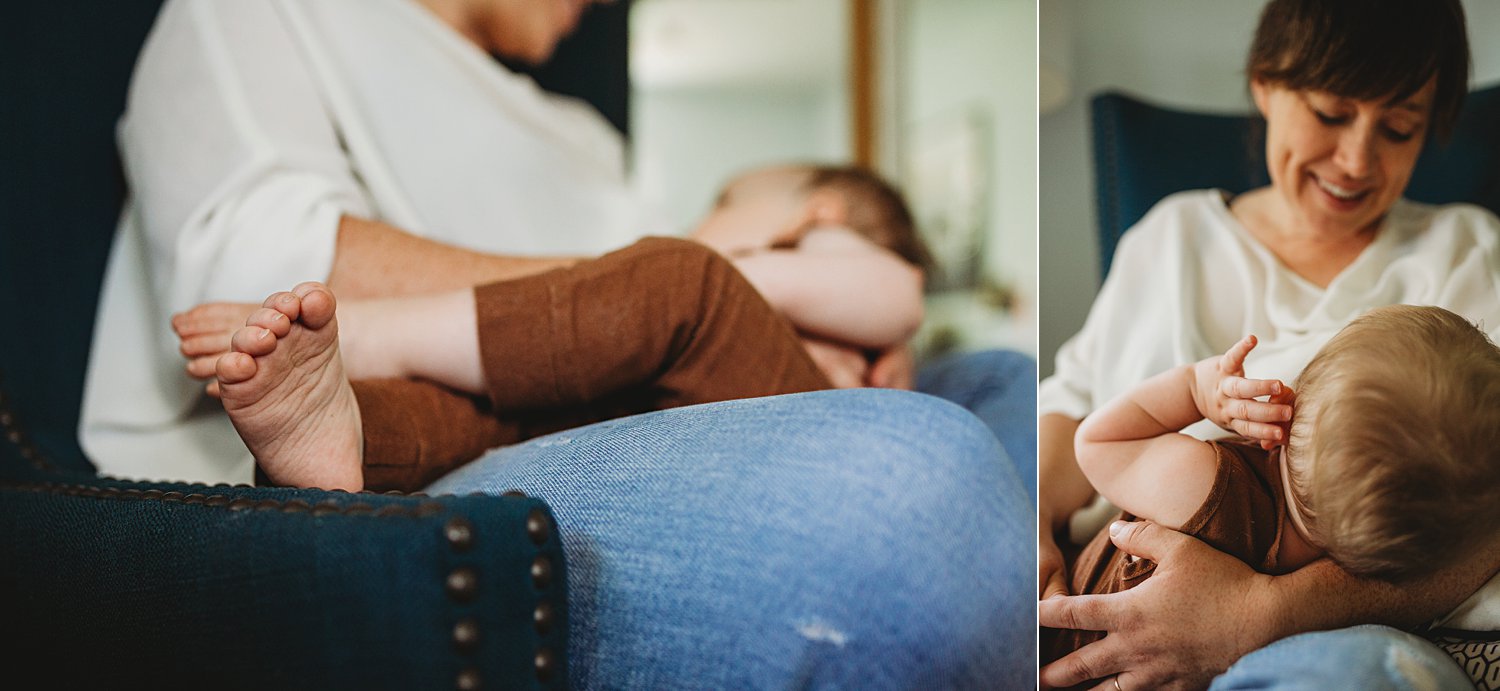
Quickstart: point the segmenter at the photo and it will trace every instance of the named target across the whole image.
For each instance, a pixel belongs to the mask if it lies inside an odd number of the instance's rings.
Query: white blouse
[[[1441,305],[1482,325],[1493,338],[1500,334],[1500,219],[1480,207],[1465,205],[1432,206],[1401,200],[1394,205],[1372,243],[1324,289],[1289,270],[1233,217],[1217,189],[1177,193],[1162,201],[1121,238],[1110,273],[1095,300],[1083,329],[1058,350],[1055,373],[1040,384],[1038,414],[1057,413],[1078,419],[1155,373],[1220,354],[1248,333],[1256,335],[1260,343],[1245,362],[1247,376],[1292,382],[1321,346],[1349,321],[1374,307],[1395,304]],[[1204,420],[1185,431],[1205,440],[1228,434]]]
[[[328,278],[339,220],[344,213],[378,219],[422,236],[483,251],[519,255],[600,254],[659,228],[644,212],[626,184],[623,140],[594,110],[578,101],[544,93],[527,77],[515,75],[411,0],[167,0],[139,58],[118,138],[132,195],[120,223],[101,297],[81,419],[81,442],[102,473],[123,477],[249,483],[254,463],[222,412],[185,373],[169,315],[207,301],[257,302],[298,282]]]

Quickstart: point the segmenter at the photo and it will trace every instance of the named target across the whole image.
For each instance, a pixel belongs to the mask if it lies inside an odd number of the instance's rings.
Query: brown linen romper
[[[670,407],[830,388],[829,382],[807,355],[792,325],[772,308],[730,262],[704,246],[683,239],[647,238],[619,251],[570,267],[475,288],[480,352],[488,396],[473,397],[430,382],[394,379],[352,381],[363,422],[365,487],[372,490],[417,490],[489,449],[587,423]]]
[[[1216,452],[1217,466],[1215,480],[1206,499],[1180,531],[1200,539],[1219,550],[1232,555],[1261,573],[1275,573],[1278,568],[1276,557],[1284,527],[1283,497],[1278,478],[1270,468],[1271,454],[1253,443],[1242,439],[1210,441]],[[1147,560],[1127,561],[1126,555],[1113,545],[1105,528],[1080,552],[1071,570],[1070,590],[1074,594],[1106,594],[1124,591],[1145,581],[1154,570],[1156,564]],[[1070,630],[1042,629],[1040,642],[1041,664],[1045,665],[1105,636],[1102,632]],[[1135,516],[1122,512],[1116,520],[1138,520]]]

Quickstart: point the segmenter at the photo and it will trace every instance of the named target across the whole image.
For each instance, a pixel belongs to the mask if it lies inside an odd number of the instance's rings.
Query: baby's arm
[[[1151,378],[1089,415],[1082,423],[1074,440],[1079,466],[1097,491],[1125,511],[1178,529],[1191,518],[1211,490],[1217,469],[1211,445],[1176,432],[1204,417],[1260,439],[1280,439],[1281,429],[1272,423],[1290,419],[1291,406],[1285,403],[1255,401],[1254,396],[1281,395],[1285,388],[1279,381],[1251,380],[1241,377],[1244,357],[1255,346],[1253,335],[1239,342],[1223,356],[1179,367]]]
[[[923,315],[923,273],[895,254],[844,228],[823,228],[807,233],[796,248],[767,250],[732,258],[735,265],[768,302],[805,333],[864,349],[885,349],[906,342],[920,325]]]

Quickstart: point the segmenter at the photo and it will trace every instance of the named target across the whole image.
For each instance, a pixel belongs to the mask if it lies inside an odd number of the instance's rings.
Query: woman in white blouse
[[[627,244],[653,227],[636,206],[625,181],[622,140],[591,108],[550,94],[492,60],[490,52],[531,63],[546,60],[591,0],[167,0],[139,59],[118,137],[131,191],[105,279],[79,431],[85,448],[105,475],[214,482],[251,482],[254,463],[225,416],[184,371],[169,315],[205,302],[251,302],[304,280],[323,280],[345,300],[463,288],[541,271]],[[994,435],[969,413],[936,399],[903,392],[859,390],[714,404],[604,423],[496,451],[433,491],[523,491],[547,500],[557,515],[569,563],[572,682],[579,687],[883,687],[1029,685],[1035,668],[1032,648],[1030,503]],[[950,526],[994,526],[983,531],[953,531]]]
[[[1458,1],[1383,3],[1273,0],[1264,10],[1247,65],[1253,102],[1265,121],[1265,153],[1272,184],[1232,198],[1217,190],[1186,192],[1166,198],[1122,238],[1109,275],[1082,330],[1059,350],[1055,375],[1042,382],[1039,394],[1041,623],[1109,631],[1108,638],[1042,670],[1043,685],[1065,686],[1100,677],[1126,689],[1201,685],[1246,653],[1292,633],[1369,622],[1408,626],[1433,619],[1452,609],[1494,573],[1500,559],[1478,556],[1465,572],[1418,584],[1402,599],[1389,586],[1359,582],[1324,561],[1282,578],[1259,577],[1200,543],[1153,526],[1132,526],[1118,538],[1161,563],[1174,580],[1094,602],[1055,598],[1068,593],[1056,536],[1094,495],[1073,459],[1072,437],[1082,417],[1151,374],[1221,352],[1248,333],[1263,344],[1245,364],[1247,376],[1291,382],[1317,349],[1345,323],[1372,307],[1398,303],[1442,305],[1500,334],[1500,224],[1490,212],[1469,205],[1428,206],[1401,199],[1425,139],[1451,129],[1468,84],[1469,60],[1463,11]],[[1361,665],[1378,680],[1380,666],[1347,650],[1336,632],[1330,640],[1301,640],[1296,665],[1278,663],[1289,677],[1326,674],[1348,688],[1362,687]],[[1186,430],[1206,438],[1230,433],[1202,423]],[[1413,642],[1418,656],[1441,654],[1434,647]],[[1278,661],[1296,653],[1274,647],[1265,651]],[[1215,606],[1190,608],[1186,603],[1204,599]],[[1366,651],[1388,643],[1378,634]]]

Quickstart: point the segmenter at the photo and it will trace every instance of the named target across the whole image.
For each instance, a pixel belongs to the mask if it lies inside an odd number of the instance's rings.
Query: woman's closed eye
[[[1383,136],[1394,143],[1406,143],[1415,137],[1419,130],[1419,126],[1383,124],[1379,127]],[[1316,107],[1310,107],[1310,109],[1319,122],[1326,126],[1340,126],[1348,124],[1354,120],[1352,116],[1344,114],[1336,114],[1322,110]]]
[[[1334,126],[1348,123],[1352,119],[1347,115],[1337,115],[1326,112],[1313,106],[1311,109],[1316,118],[1324,125]]]
[[[1382,130],[1385,136],[1390,140],[1396,143],[1404,143],[1410,141],[1416,134],[1416,128],[1405,130],[1391,126],[1383,126]]]

